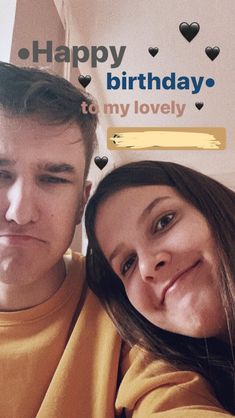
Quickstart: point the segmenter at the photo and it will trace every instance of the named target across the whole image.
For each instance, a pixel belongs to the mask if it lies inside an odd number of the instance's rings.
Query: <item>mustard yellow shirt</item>
[[[210,385],[199,375],[190,371],[178,371],[168,363],[160,360],[151,361],[149,357],[134,346],[130,352],[123,358],[122,365],[122,380],[116,400],[116,405],[117,411],[121,411],[124,406],[127,418],[222,418],[233,416],[223,409],[215,398]]]
[[[16,312],[0,312],[0,418],[114,418],[115,414],[114,404],[116,399],[116,417],[125,408],[127,417],[140,418],[163,418],[167,417],[190,418],[223,418],[230,416],[220,408],[203,379],[191,372],[176,372],[167,364],[158,361],[150,362],[146,354],[135,348],[130,351],[122,348],[121,341],[113,325],[97,299],[86,287],[84,279],[84,258],[75,253],[66,278],[59,290],[47,301],[33,308]],[[120,371],[123,377],[119,390],[117,387]]]

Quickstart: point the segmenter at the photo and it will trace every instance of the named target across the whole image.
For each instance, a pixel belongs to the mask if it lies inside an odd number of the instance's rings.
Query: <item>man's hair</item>
[[[53,124],[58,125],[73,122],[77,123],[82,132],[85,151],[86,163],[85,176],[87,175],[93,152],[97,141],[96,134],[96,130],[98,118],[96,114],[92,114],[88,112],[84,114],[81,107],[82,102],[86,102],[87,106],[94,103],[94,99],[86,92],[75,87],[70,82],[59,76],[37,68],[25,67],[21,68],[11,64],[0,62],[0,108],[13,116],[38,118],[49,125]]]

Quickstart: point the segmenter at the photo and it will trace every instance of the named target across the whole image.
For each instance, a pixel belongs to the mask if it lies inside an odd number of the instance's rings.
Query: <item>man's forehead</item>
[[[76,123],[72,123],[60,125],[49,125],[39,119],[33,118],[7,115],[0,112],[0,150],[1,166],[24,164],[25,167],[30,165],[45,170],[52,172],[66,172],[72,174],[84,175],[85,167],[85,149],[81,131],[79,127]]]
[[[40,139],[42,140],[49,139],[66,139],[69,144],[73,144],[83,142],[83,138],[81,130],[79,126],[76,122],[57,123],[52,120],[50,121],[45,120],[38,115],[27,116],[15,115],[0,110],[0,123],[1,137],[11,135],[12,139],[16,135],[16,138]]]

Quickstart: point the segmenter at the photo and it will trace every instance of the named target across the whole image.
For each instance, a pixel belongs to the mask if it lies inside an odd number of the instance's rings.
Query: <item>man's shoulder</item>
[[[85,257],[80,253],[72,251],[68,251],[65,256],[67,257],[67,262],[68,279],[74,300],[76,299],[76,306],[71,325],[72,334],[79,336],[79,344],[83,344],[86,345],[87,339],[93,342],[92,344],[96,345],[101,342],[106,342],[108,346],[113,346],[118,343],[119,351],[120,349],[120,338],[118,335],[113,323],[98,298],[88,286],[87,284],[85,270]]]
[[[107,314],[104,308],[100,302],[98,298],[88,286],[87,284],[86,277],[85,260],[85,256],[78,252],[69,250],[64,256],[70,258],[70,263],[69,268],[70,274],[76,277],[80,285],[83,284],[83,289],[81,299],[83,299],[82,306],[83,310],[85,309],[94,313],[95,311],[96,315],[104,317],[109,323],[111,320]]]

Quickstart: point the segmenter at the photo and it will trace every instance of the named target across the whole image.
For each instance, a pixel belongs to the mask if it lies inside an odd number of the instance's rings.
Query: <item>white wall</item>
[[[11,49],[13,31],[14,25],[16,6],[16,0],[0,0],[0,61],[2,61],[9,62]]]
[[[95,180],[112,168],[113,164],[119,165],[130,161],[144,159],[155,159],[173,161],[190,166],[209,175],[222,175],[234,172],[235,162],[235,140],[234,119],[235,97],[233,93],[235,84],[234,57],[233,53],[235,42],[232,29],[235,21],[235,0],[167,0],[146,0],[142,2],[138,0],[121,0],[117,1],[101,0],[80,1],[76,0],[54,0],[63,12],[69,45],[105,45],[127,46],[124,58],[120,68],[110,70],[111,59],[104,63],[100,63],[96,68],[91,68],[90,60],[80,63],[79,70],[83,75],[90,74],[93,82],[86,89],[97,98],[99,103],[130,103],[132,110],[126,117],[122,118],[117,114],[105,114],[101,111],[99,115],[101,124],[102,136],[99,141],[99,154],[108,156],[109,162],[101,174],[94,165]],[[106,127],[225,127],[227,135],[226,149],[217,151],[205,150],[161,150],[148,151],[120,150],[110,151],[106,149]],[[214,89],[203,89],[197,97],[182,90],[169,91],[143,90],[136,88],[132,90],[106,90],[106,75],[109,70],[115,75],[120,75],[124,69],[128,75],[133,76],[150,71],[155,75],[168,75],[172,70],[179,75],[191,75],[215,78],[216,84]],[[168,103],[172,100],[186,104],[186,110],[182,118],[170,115],[134,114],[132,105],[134,100],[146,103]],[[183,38],[178,29],[179,25],[183,21],[200,23],[200,33],[190,44]],[[205,54],[205,46],[219,46],[221,53],[213,63]],[[159,54],[153,59],[148,52],[148,46],[159,46]],[[205,107],[199,112],[195,107],[195,101],[204,101]]]

